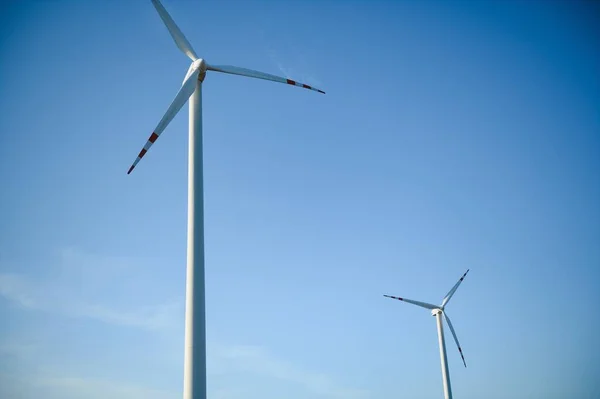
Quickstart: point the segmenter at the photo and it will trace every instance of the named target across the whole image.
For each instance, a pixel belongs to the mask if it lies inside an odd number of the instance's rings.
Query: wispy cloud
[[[121,295],[122,302],[118,303],[106,292],[118,292],[118,287],[115,281],[121,281],[121,285],[140,271],[133,259],[90,255],[84,252],[69,248],[60,251],[57,264],[48,276],[37,276],[32,274],[0,272],[0,295],[14,304],[25,309],[57,313],[65,316],[89,318],[107,323],[155,330],[171,326],[180,319],[183,311],[183,295],[151,306],[142,304],[135,306],[127,305],[129,301],[126,295]]]
[[[35,295],[26,279],[19,275],[8,273],[0,273],[0,296],[2,296],[9,300],[14,302],[20,306],[27,308],[35,308],[37,305],[36,301],[31,295]]]
[[[0,396],[7,399],[18,398],[28,398],[43,397],[47,399],[77,399],[81,398],[92,399],[118,398],[137,399],[168,399],[180,397],[178,392],[150,389],[141,386],[120,382],[96,379],[66,376],[41,376],[36,374],[24,376],[5,374],[0,374]]]
[[[0,343],[0,356],[5,359],[9,357],[19,359],[19,360],[31,358],[31,357],[35,352],[35,347],[34,345],[13,340],[12,341],[6,340]]]
[[[277,67],[280,72],[284,77],[296,80],[308,84],[312,86],[319,87],[323,85],[320,80],[316,78],[313,74],[309,74],[306,70],[307,69],[306,62],[301,62],[303,71],[301,72],[295,69],[285,65],[281,58],[276,51],[272,48],[268,48],[267,51],[270,59]]]
[[[180,357],[172,355],[180,349],[184,306],[180,298],[169,300],[157,299],[151,294],[139,299],[135,305],[126,306],[128,295],[143,293],[148,288],[143,286],[136,291],[126,282],[133,279],[137,285],[145,265],[140,260],[93,255],[73,248],[59,251],[56,261],[42,274],[10,271],[0,272],[0,295],[8,304],[32,315],[39,311],[58,317],[88,318],[114,325],[163,332],[160,346],[170,348],[156,353],[165,358],[156,361],[166,367],[171,374]],[[0,342],[0,358],[5,361],[0,363],[0,397],[13,398],[122,398],[162,399],[180,397],[179,379],[173,386],[173,391],[150,389],[154,381],[122,381],[116,368],[111,379],[98,378],[98,371],[86,366],[89,359],[81,359],[81,368],[74,358],[67,364],[46,348],[35,334],[4,336]],[[338,399],[368,399],[371,393],[347,385],[326,373],[302,368],[276,355],[266,347],[209,342],[207,346],[208,355],[207,364],[210,379],[209,396],[214,399],[246,399],[250,396],[273,397],[291,393],[294,398],[312,397]],[[123,294],[115,299],[113,293],[120,288]],[[9,269],[1,264],[0,271]]]
[[[301,369],[291,363],[277,357],[264,348],[259,346],[214,346],[216,360],[225,362],[223,369],[227,371],[237,370],[283,381],[297,384],[304,387],[308,393],[319,395],[324,397],[353,399],[366,398],[370,396],[368,391],[354,388],[347,387],[337,382],[328,374]]]
[[[299,388],[294,397],[306,397],[358,399],[367,399],[371,397],[370,392],[346,386],[325,373],[316,372],[303,369],[276,356],[264,347],[245,345],[228,345],[212,343],[208,345],[209,356],[208,360],[209,378],[212,382],[208,394],[212,399],[245,399],[259,395],[266,398],[280,395],[277,390],[269,390],[276,382],[287,383]],[[44,397],[50,399],[88,398],[161,399],[180,397],[179,385],[170,390],[153,389],[146,386],[117,379],[101,379],[87,377],[83,369],[76,371],[63,369],[59,363],[52,364],[38,356],[39,349],[35,345],[19,343],[18,339],[0,344],[0,356],[9,362],[20,365],[19,369],[28,371],[24,373],[0,371],[0,397],[13,398],[25,398]],[[251,386],[246,386],[238,380],[240,375],[259,382]]]
[[[164,399],[181,397],[181,393],[175,389],[170,390],[151,388],[152,382],[147,380],[146,384],[129,382],[117,376],[111,379],[91,377],[85,374],[91,372],[88,369],[89,359],[82,359],[81,366],[76,369],[70,368],[59,358],[48,358],[42,355],[46,350],[38,344],[20,337],[16,336],[8,338],[6,336],[0,344],[0,398],[13,399],[26,399],[43,397],[49,399],[69,399],[74,398],[98,399],[102,398],[125,399]],[[118,371],[113,374],[119,375]]]

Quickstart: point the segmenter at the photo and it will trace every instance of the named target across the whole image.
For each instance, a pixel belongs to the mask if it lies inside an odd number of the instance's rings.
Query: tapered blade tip
[[[129,175],[131,173],[135,166],[133,164],[129,169],[127,173]]]
[[[403,298],[399,297],[397,297],[389,295],[384,295],[384,297],[388,297],[389,298],[398,300],[403,301]]]

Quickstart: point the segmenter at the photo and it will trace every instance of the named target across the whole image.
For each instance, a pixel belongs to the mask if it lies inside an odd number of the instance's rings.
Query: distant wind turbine
[[[202,145],[202,120],[201,87],[207,71],[213,71],[279,82],[323,93],[323,91],[293,80],[239,67],[210,65],[198,57],[191,45],[160,2],[156,0],[151,0],[179,49],[192,60],[179,91],[126,174],[131,173],[138,163],[146,154],[178,112],[189,99],[188,201],[188,221],[187,256],[185,331],[184,382],[183,399],[206,399],[206,360],[204,258],[203,176]]]
[[[442,313],[447,322],[455,341],[462,359],[465,367],[467,366],[456,334],[450,319],[445,311],[445,306],[446,306],[469,271],[469,268],[443,299],[442,304],[438,306],[423,302],[387,295],[383,295],[386,297],[399,300],[431,310],[432,315],[436,317],[442,372],[443,384],[445,399],[452,399],[452,395],[446,352],[443,327]]]

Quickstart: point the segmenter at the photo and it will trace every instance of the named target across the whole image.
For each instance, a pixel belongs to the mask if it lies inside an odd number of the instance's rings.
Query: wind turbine
[[[431,310],[431,314],[436,317],[441,363],[444,392],[445,399],[452,399],[452,395],[446,352],[444,336],[442,314],[445,318],[455,341],[465,367],[467,366],[456,334],[450,319],[445,311],[445,306],[446,306],[469,271],[468,269],[442,300],[442,304],[438,306],[423,302],[388,295],[384,295],[384,297],[395,299],[425,308]]]
[[[206,356],[204,259],[203,174],[202,147],[202,120],[201,89],[207,70],[279,82],[319,92],[325,94],[323,91],[293,80],[239,67],[223,65],[211,65],[199,57],[159,0],[151,0],[179,49],[192,60],[179,91],[126,174],[130,174],[189,98],[189,108],[188,190],[188,213],[185,332],[184,375],[183,399],[206,399]]]

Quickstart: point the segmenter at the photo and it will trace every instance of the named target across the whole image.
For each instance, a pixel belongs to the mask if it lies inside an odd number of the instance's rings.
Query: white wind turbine
[[[438,306],[423,302],[387,295],[383,295],[386,297],[399,300],[431,310],[432,315],[436,317],[441,363],[443,383],[445,399],[452,399],[452,395],[446,352],[443,327],[443,322],[441,316],[443,314],[447,322],[455,341],[462,359],[465,367],[467,366],[456,334],[452,324],[445,310],[445,306],[446,306],[469,271],[469,268],[443,299],[442,304]]]
[[[248,69],[232,66],[222,66],[210,65],[197,56],[191,45],[177,26],[159,0],[151,0],[179,49],[192,60],[179,92],[154,130],[126,174],[130,174],[189,98],[188,202],[188,222],[185,326],[184,379],[183,395],[184,399],[206,399],[205,288],[204,269],[203,183],[201,87],[207,71],[213,71],[274,81],[312,90],[325,94],[322,90],[288,79]]]

